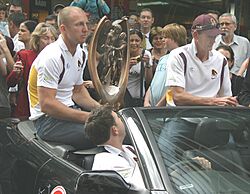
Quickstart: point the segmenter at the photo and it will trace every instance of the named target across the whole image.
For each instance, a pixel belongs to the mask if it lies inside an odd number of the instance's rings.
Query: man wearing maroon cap
[[[216,37],[220,32],[216,20],[210,15],[204,14],[197,17],[193,22],[192,29],[191,28],[193,38],[192,42],[171,52],[167,64],[168,69],[167,72],[167,79],[166,84],[171,92],[167,93],[173,96],[167,99],[173,99],[175,105],[205,105],[236,106],[237,102],[236,98],[232,97],[231,86],[229,75],[229,71],[226,59],[218,52],[212,49]]]
[[[191,28],[193,40],[190,44],[180,47],[172,51],[171,52],[167,62],[167,78],[166,85],[169,89],[167,93],[168,104],[183,105],[211,105],[218,106],[236,106],[237,102],[236,98],[232,97],[231,86],[227,61],[224,56],[217,51],[212,49],[216,37],[220,32],[215,19],[210,15],[204,14],[197,17],[193,22],[192,29]],[[158,143],[163,146],[168,141],[168,147],[161,146],[165,154],[173,156],[167,161],[170,166],[175,163],[177,158],[182,157],[184,151],[193,148],[193,139],[197,125],[200,123],[200,119],[180,118],[174,118],[167,121],[162,129]]]

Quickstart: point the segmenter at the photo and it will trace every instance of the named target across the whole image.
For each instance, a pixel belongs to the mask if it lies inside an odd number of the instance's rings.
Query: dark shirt
[[[238,96],[239,105],[240,104],[245,106],[249,106],[250,102],[250,66],[249,64],[247,70],[246,75],[243,82],[241,91],[239,95]]]

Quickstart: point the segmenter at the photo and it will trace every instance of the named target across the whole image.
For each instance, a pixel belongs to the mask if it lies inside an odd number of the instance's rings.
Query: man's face
[[[219,20],[220,27],[221,31],[225,33],[226,35],[230,35],[234,34],[235,29],[236,31],[237,25],[231,20],[233,19],[229,16],[223,16],[225,17],[220,17]]]
[[[11,5],[9,9],[9,14],[16,13],[22,13],[22,8],[20,6],[12,5]]]
[[[114,112],[112,112],[112,114],[115,120],[116,126],[119,131],[119,135],[123,140],[125,137],[126,133],[124,124],[118,114]]]
[[[63,25],[65,26],[65,30],[64,32],[67,37],[72,43],[77,44],[83,44],[88,34],[88,30],[87,23],[88,25],[88,20],[84,12],[82,11],[77,11],[79,10],[72,12],[68,19],[68,20],[67,24]]]
[[[152,25],[154,21],[154,19],[151,12],[149,11],[142,11],[140,15],[139,21],[141,25],[141,27],[146,28],[151,28]]]
[[[206,31],[204,31],[199,33],[198,34],[197,39],[197,43],[199,47],[206,51],[211,51],[213,47],[213,45],[215,41],[216,36],[210,34]]]
[[[48,20],[47,19],[46,24],[51,24],[49,25],[55,26],[57,21],[54,19],[50,20]]]

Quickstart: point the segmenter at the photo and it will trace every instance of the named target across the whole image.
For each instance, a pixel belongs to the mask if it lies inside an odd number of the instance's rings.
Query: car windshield
[[[249,193],[250,189],[250,130],[250,110],[241,108],[200,108],[202,107],[191,108],[166,109],[146,110],[143,112],[148,122],[161,154],[165,168],[170,178],[171,183],[174,189],[178,193]]]

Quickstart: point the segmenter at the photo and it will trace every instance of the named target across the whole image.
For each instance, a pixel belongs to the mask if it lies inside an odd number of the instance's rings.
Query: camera
[[[138,64],[141,60],[141,56],[139,54],[137,57],[135,57]]]

